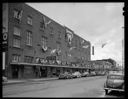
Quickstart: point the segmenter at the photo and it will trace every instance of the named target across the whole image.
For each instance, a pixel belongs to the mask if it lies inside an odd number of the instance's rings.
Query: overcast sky
[[[26,3],[36,9],[50,18],[54,20],[62,25],[64,25],[68,27],[72,30],[78,35],[87,40],[90,41],[92,46],[94,45],[95,53],[91,57],[92,60],[102,59],[111,58],[115,59],[119,64],[122,64],[122,40],[124,37],[124,31],[122,27],[124,26],[124,16],[122,15],[123,11],[124,3]],[[101,47],[103,43],[107,43],[103,48]]]

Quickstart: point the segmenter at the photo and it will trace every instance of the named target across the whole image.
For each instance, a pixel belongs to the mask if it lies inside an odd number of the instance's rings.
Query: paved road
[[[99,76],[95,77],[79,78],[75,79],[59,80],[48,81],[32,82],[30,84],[30,82],[22,84],[18,84],[12,85],[3,86],[3,97],[118,97],[111,95],[105,96],[104,92],[103,87],[106,77],[104,76]]]

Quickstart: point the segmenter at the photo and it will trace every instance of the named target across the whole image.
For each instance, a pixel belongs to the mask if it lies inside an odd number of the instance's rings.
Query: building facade
[[[85,40],[74,33],[74,31],[65,26],[62,25],[56,22],[45,15],[34,9],[26,4],[22,3],[4,3],[3,6],[3,34],[7,32],[7,45],[6,50],[3,51],[6,52],[6,59],[5,57],[6,62],[5,66],[6,76],[9,78],[29,78],[55,76],[59,75],[59,73],[66,71],[74,72],[74,71],[78,70],[82,72],[82,71],[87,69],[86,65],[86,61],[90,61],[91,57],[90,52],[91,44],[89,41]]]

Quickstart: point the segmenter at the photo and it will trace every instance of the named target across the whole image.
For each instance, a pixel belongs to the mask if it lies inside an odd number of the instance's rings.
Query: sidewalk
[[[59,78],[57,77],[53,77],[49,78],[42,78],[28,79],[16,79],[18,80],[14,79],[11,79],[6,82],[2,82],[3,85],[6,85],[17,84],[31,82],[35,82],[44,81],[57,80]]]

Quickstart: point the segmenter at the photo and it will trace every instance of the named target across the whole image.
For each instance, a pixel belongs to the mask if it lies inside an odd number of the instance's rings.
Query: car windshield
[[[110,75],[109,74],[108,79],[119,79],[123,80],[124,76],[123,78],[123,75]]]

